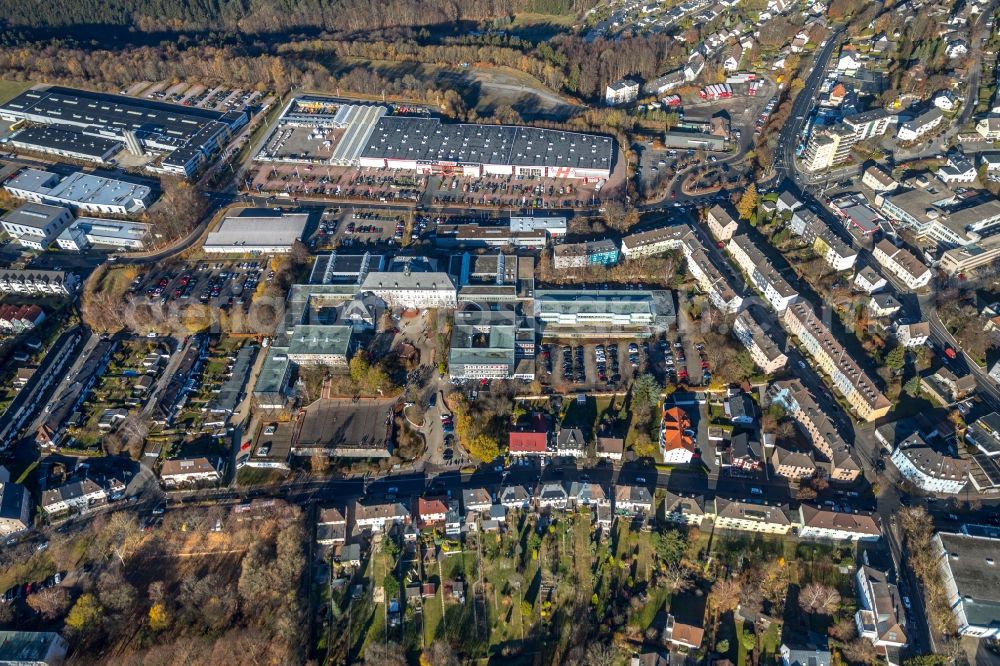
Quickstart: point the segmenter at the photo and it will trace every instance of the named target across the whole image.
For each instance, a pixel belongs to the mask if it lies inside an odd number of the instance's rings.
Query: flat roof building
[[[242,254],[285,254],[290,253],[295,242],[302,240],[308,220],[308,213],[289,213],[267,209],[243,209],[238,215],[225,217],[217,229],[209,233],[204,244],[205,253]]]
[[[529,127],[444,123],[437,118],[394,116],[383,116],[378,121],[360,156],[359,166],[411,170],[421,174],[460,173],[467,175],[523,175],[562,178],[610,178],[615,157],[616,143],[612,137]]]
[[[156,198],[149,186],[81,172],[76,172],[64,177],[54,173],[26,167],[4,183],[4,187],[12,196],[34,202],[56,205],[66,205],[83,212],[126,215],[137,213],[145,209]]]
[[[373,271],[377,272],[385,270],[385,258],[381,255],[374,255],[367,253],[356,255],[333,252],[329,254],[320,254],[315,257],[313,266],[308,283],[314,285],[341,284],[361,284],[368,273]]]
[[[300,425],[293,439],[291,453],[298,456],[310,456],[318,452],[329,456],[349,458],[387,458],[391,453],[392,414],[397,399],[387,399],[320,399],[307,406],[299,417]]]
[[[666,330],[677,322],[672,293],[668,291],[563,289],[559,290],[538,290],[535,294],[535,312],[543,336],[553,337],[631,337],[638,334],[647,335],[655,331]]]
[[[56,239],[60,248],[73,251],[82,251],[94,245],[110,247],[140,250],[144,248],[150,232],[150,224],[122,220],[81,217],[68,226]]]
[[[511,311],[455,311],[448,365],[451,381],[514,378],[528,380],[534,379],[534,353],[535,333],[532,319]]]
[[[123,96],[57,86],[31,88],[0,106],[0,119],[13,122],[24,120],[40,125],[51,126],[77,136],[63,141],[68,145],[79,145],[95,139],[120,143],[136,153],[146,150],[167,154],[161,166],[162,170],[192,176],[200,163],[221,149],[233,132],[245,125],[248,119],[246,113],[241,111],[220,112]]]
[[[2,229],[16,239],[23,246],[41,250],[47,249],[55,239],[73,220],[73,215],[68,208],[61,206],[54,206],[38,203],[29,202],[4,215],[2,219]]]
[[[289,338],[287,355],[289,360],[300,365],[322,365],[346,372],[349,358],[355,344],[352,327],[344,325],[309,325],[304,324],[295,326]]]
[[[1000,577],[995,560],[1000,549],[1000,539],[976,535],[939,532],[931,539],[938,556],[939,567],[948,599],[948,603],[955,617],[959,635],[981,639],[1000,637]]]
[[[19,149],[56,155],[61,157],[107,165],[124,146],[120,141],[97,136],[86,135],[75,131],[48,126],[30,126],[17,131],[9,137],[9,144]]]

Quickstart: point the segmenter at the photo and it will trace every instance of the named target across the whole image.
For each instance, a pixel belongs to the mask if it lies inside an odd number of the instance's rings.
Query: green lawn
[[[443,601],[443,585],[439,585],[435,597],[423,600],[423,610],[424,644],[428,645],[433,642],[438,635],[439,630],[443,617],[442,605]]]
[[[31,82],[27,82],[0,80],[0,103],[5,103],[25,90],[31,87],[32,83]]]

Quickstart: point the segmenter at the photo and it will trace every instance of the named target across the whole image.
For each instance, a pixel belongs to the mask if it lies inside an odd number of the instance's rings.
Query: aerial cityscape
[[[984,0],[336,0],[68,0],[0,3],[0,665],[549,666],[1000,666],[1000,2]]]

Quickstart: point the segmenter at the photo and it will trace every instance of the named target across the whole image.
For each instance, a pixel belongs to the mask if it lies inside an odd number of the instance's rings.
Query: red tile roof
[[[511,452],[517,452],[544,453],[547,448],[548,435],[544,432],[511,432],[509,436],[509,448]]]
[[[665,450],[670,451],[682,448],[693,453],[695,448],[691,437],[683,431],[691,428],[691,423],[687,413],[675,406],[670,408],[664,409],[661,424]]]
[[[429,515],[438,514],[443,514],[447,513],[447,507],[443,501],[439,499],[432,499],[418,498],[418,504],[417,509],[418,517],[422,518]]]

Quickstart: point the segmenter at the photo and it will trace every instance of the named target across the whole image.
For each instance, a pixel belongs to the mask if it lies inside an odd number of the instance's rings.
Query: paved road
[[[797,184],[803,185],[795,169],[794,152],[801,132],[814,104],[819,86],[823,79],[829,60],[835,49],[839,47],[844,28],[839,28],[828,37],[825,46],[816,54],[811,71],[804,86],[795,99],[789,118],[780,132],[774,167],[779,184],[785,178],[793,178]]]

